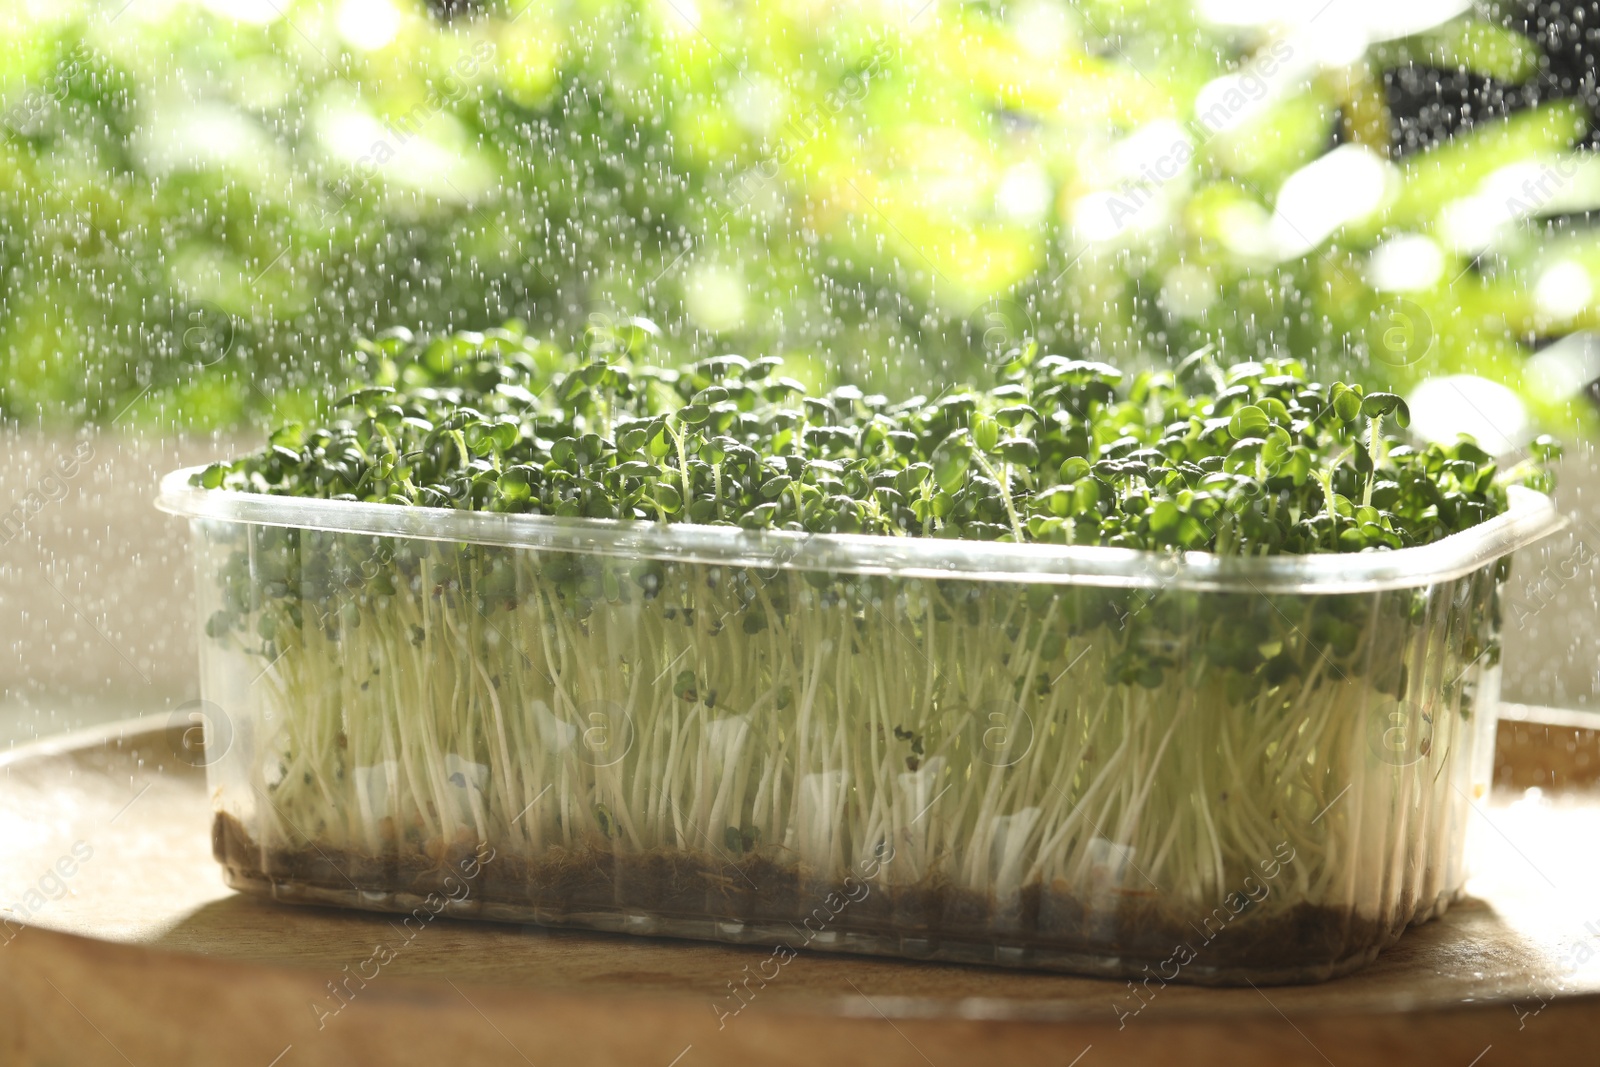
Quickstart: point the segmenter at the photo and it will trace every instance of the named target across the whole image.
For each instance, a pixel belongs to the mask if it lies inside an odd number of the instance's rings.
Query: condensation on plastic
[[[1469,804],[1488,787],[1498,691],[1499,560],[1563,524],[1548,497],[1517,489],[1507,514],[1427,547],[1339,556],[1254,558],[737,530],[448,511],[198,490],[181,470],[164,481],[159,506],[192,520],[200,606],[202,691],[231,741],[209,754],[217,855],[231,885],[282,900],[759,944],[1214,983],[1316,981],[1357,968],[1460,892]]]

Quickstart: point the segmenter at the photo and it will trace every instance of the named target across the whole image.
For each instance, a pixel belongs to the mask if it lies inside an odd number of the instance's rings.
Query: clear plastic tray
[[[1427,547],[1352,555],[1245,559],[924,539],[792,534],[397,507],[195,489],[184,470],[164,481],[159,506],[193,521],[216,853],[232,886],[284,900],[539,923],[773,946],[773,960],[807,948],[1055,969],[1158,981],[1281,982],[1323,979],[1358,967],[1459,892],[1469,799],[1487,789],[1498,691],[1500,560],[1563,524],[1548,497],[1517,488],[1507,514]]]

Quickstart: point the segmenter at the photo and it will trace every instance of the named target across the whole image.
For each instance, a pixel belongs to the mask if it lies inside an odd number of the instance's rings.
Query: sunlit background
[[[1583,707],[1597,694],[1596,567],[1600,539],[1591,443],[1600,427],[1600,244],[1589,214],[1600,206],[1600,159],[1594,156],[1597,5],[1406,0],[1247,0],[997,3],[656,0],[548,3],[243,0],[16,1],[0,10],[0,444],[0,738],[14,740],[111,717],[165,710],[195,695],[185,533],[150,507],[156,475],[217,456],[343,391],[353,336],[385,329],[486,328],[512,316],[571,346],[634,316],[657,324],[657,358],[783,354],[794,377],[908,393],[986,377],[999,354],[1026,341],[1131,367],[1166,363],[1210,343],[1229,361],[1292,353],[1324,377],[1347,376],[1406,393],[1422,436],[1473,434],[1489,451],[1512,456],[1542,430],[1568,441],[1560,502],[1579,519],[1574,531],[1520,562],[1508,599],[1507,690],[1512,699]]]

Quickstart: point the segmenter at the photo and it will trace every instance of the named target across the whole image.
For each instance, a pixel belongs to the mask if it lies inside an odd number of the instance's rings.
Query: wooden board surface
[[[804,953],[735,1015],[729,988],[769,956],[768,950],[437,920],[410,938],[390,916],[273,905],[228,891],[209,852],[209,810],[202,772],[184,765],[164,721],[143,720],[14,750],[0,761],[0,1061],[7,1064],[238,1064],[271,1067],[337,1063],[642,1064],[652,1067],[870,1062],[891,1065],[1184,1063],[1202,1065],[1410,1063],[1484,1067],[1547,1061],[1600,1063],[1600,796],[1502,800],[1475,820],[1476,877],[1468,898],[1440,920],[1417,927],[1365,972],[1318,986],[1224,989],[1167,986],[1142,1003],[1123,982]],[[346,1003],[331,996],[327,983],[374,969]],[[385,965],[370,963],[380,944],[393,956]]]

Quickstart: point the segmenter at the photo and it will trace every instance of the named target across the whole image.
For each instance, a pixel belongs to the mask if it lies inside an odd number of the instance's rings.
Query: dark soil
[[[940,883],[882,887],[852,880],[846,904],[847,887],[757,853],[727,859],[677,850],[618,855],[602,847],[549,848],[536,860],[499,851],[471,880],[470,897],[479,903],[527,909],[526,921],[562,921],[562,917],[639,911],[657,918],[788,925],[796,931],[795,948],[811,930],[897,939],[907,954],[922,955],[944,940],[1110,959],[1099,973],[1171,975],[1181,946],[1193,961],[1174,980],[1227,981],[1208,972],[1287,972],[1335,965],[1326,973],[1393,941],[1395,923],[1301,902],[1288,907],[1249,907],[1235,916],[1220,904],[1216,913],[1181,913],[1152,893],[1126,894],[1092,909],[1068,893],[1036,883],[1003,899]],[[218,814],[213,825],[213,854],[241,882],[295,882],[328,891],[451,895],[445,883],[474,853],[469,843],[436,858],[412,847],[380,857],[310,846],[263,850],[232,815]],[[1071,965],[1018,959],[1024,965],[1075,969]]]

